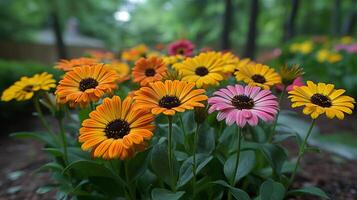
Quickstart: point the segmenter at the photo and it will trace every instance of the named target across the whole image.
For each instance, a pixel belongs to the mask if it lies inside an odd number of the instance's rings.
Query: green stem
[[[169,125],[168,130],[168,157],[169,167],[171,179],[171,187],[173,191],[176,191],[175,186],[175,181],[173,169],[172,156],[173,151],[172,146],[172,124],[173,120],[172,116],[168,116]]]
[[[95,104],[92,102],[90,102],[90,107],[92,111],[95,110]]]
[[[315,123],[315,119],[313,119],[309,128],[307,134],[306,134],[303,142],[299,148],[299,151],[297,161],[294,168],[293,172],[289,180],[288,189],[294,180],[297,170],[297,169],[299,165],[303,155],[305,152],[305,147],[307,143],[307,141],[312,131],[313,127]]]
[[[60,131],[60,135],[62,140],[63,150],[64,155],[63,156],[65,164],[66,165],[68,165],[68,158],[67,145],[67,141],[64,128],[63,123],[63,118],[58,118],[58,120]]]
[[[193,162],[192,166],[193,178],[193,199],[195,199],[196,191],[196,166],[197,168],[196,163],[196,151],[198,138],[198,134],[199,126],[200,126],[197,122],[196,129],[196,130],[194,134],[194,138],[193,155]]]
[[[179,119],[181,127],[183,131],[184,137],[184,146],[186,150],[188,149],[187,146],[187,141],[186,143],[187,137],[186,139],[187,134],[185,129],[183,121],[182,116],[183,115],[179,114]]]
[[[272,127],[272,132],[269,134],[268,143],[272,143],[272,141],[274,137],[276,134],[276,128],[278,120],[279,114],[280,116],[280,108],[277,113],[276,118]],[[286,87],[284,84],[283,89],[280,95],[279,100],[279,106],[281,107],[282,100],[286,91]]]
[[[242,128],[238,127],[238,139],[237,154],[237,158],[235,163],[234,172],[232,177],[230,181],[231,186],[234,187],[235,185],[235,178],[237,174],[239,164],[240,154],[241,145],[242,137]],[[230,193],[229,191],[228,198],[229,199],[233,198],[232,197],[231,191]]]
[[[40,118],[41,122],[46,129],[55,139],[57,138],[56,135],[53,130],[52,130],[48,124],[48,123],[44,117],[44,116],[39,103],[39,99],[38,96],[35,96],[34,101],[34,105],[39,118]]]

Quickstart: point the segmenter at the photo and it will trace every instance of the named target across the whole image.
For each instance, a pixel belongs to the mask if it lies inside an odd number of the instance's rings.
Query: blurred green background
[[[208,47],[218,50],[230,50],[234,52],[240,57],[249,57],[260,62],[266,63],[276,68],[286,63],[291,64],[299,63],[306,69],[306,79],[333,82],[339,87],[347,88],[350,95],[357,96],[357,65],[356,52],[352,53],[344,51],[336,52],[335,45],[343,44],[342,39],[349,35],[350,41],[347,45],[356,45],[357,30],[356,26],[357,0],[219,0],[81,0],[0,0],[0,92],[24,75],[32,75],[41,71],[47,71],[54,73],[52,67],[59,58],[71,58],[83,56],[87,50],[107,50],[115,52],[118,57],[122,50],[143,43],[153,48],[158,44],[166,45],[171,42],[183,38],[191,40],[198,49]],[[1,118],[3,122],[17,116],[20,112],[29,110],[25,105],[13,102],[8,104],[0,102]],[[320,50],[326,50],[342,55],[342,60],[333,63],[326,61],[317,60]],[[312,43],[312,48],[308,53],[292,52],[290,46],[296,43],[302,43],[307,41]],[[323,42],[319,42],[316,38],[325,38]]]

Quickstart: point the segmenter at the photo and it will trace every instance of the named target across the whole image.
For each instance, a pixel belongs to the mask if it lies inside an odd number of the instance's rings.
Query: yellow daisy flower
[[[130,72],[129,65],[123,62],[115,62],[113,63],[104,65],[106,66],[106,67],[115,71],[119,77],[118,80],[119,83],[123,82],[130,79],[129,72]]]
[[[320,83],[316,84],[311,81],[307,81],[307,86],[295,86],[293,90],[289,92],[289,97],[291,100],[293,108],[297,107],[304,106],[303,113],[312,117],[310,118],[316,119],[320,114],[326,113],[327,118],[334,118],[335,116],[339,119],[344,119],[344,113],[351,114],[354,107],[355,100],[351,97],[342,94],[346,91],[342,89],[334,89],[335,85],[331,84]]]
[[[183,61],[186,58],[182,55],[181,55],[177,54],[179,55],[165,56],[161,57],[166,65],[172,65],[179,62]]]
[[[281,78],[278,73],[276,73],[274,69],[269,67],[269,66],[261,64],[250,63],[250,64],[241,66],[236,73],[235,71],[235,73],[236,79],[239,81],[243,81],[249,85],[254,86],[258,86],[264,89],[268,89],[273,86],[281,83]]]
[[[225,72],[225,68],[227,65],[225,61],[221,57],[218,53],[214,52],[208,52],[206,53],[202,53],[192,58],[188,58],[182,62],[174,64],[173,68],[178,71],[181,76],[183,81],[194,82],[198,88],[204,87],[209,85],[213,85],[215,86],[219,85],[219,81],[223,80],[223,76]]]
[[[45,72],[41,74],[37,74],[32,77],[23,77],[3,92],[1,99],[3,101],[9,101],[14,99],[18,101],[23,101],[31,99],[35,93],[36,92],[41,90],[46,91],[50,90],[52,88],[56,87],[55,80],[53,79],[53,75],[46,72]]]
[[[226,73],[230,73],[234,72],[235,69],[238,64],[239,64],[240,60],[239,58],[232,53],[230,52],[226,52],[224,53],[220,52],[217,54],[219,54],[226,64],[225,64],[224,68],[224,72]]]

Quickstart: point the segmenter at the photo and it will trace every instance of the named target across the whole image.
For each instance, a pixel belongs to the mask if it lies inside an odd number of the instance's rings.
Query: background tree
[[[256,44],[257,28],[257,21],[259,13],[259,1],[257,0],[253,0],[251,1],[250,16],[249,23],[249,27],[245,49],[244,57],[252,58],[253,60],[255,53]]]

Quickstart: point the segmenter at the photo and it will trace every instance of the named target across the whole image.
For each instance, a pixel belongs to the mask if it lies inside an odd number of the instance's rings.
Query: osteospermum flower
[[[196,85],[193,83],[188,83],[183,81],[173,80],[175,81],[167,80],[164,82],[158,81],[153,83],[149,83],[149,87],[143,87],[135,92],[136,108],[140,109],[149,110],[156,115],[162,113],[166,115],[173,115],[177,112],[183,112],[188,109],[191,110],[195,107],[204,107],[204,104],[200,102],[207,100],[209,98],[204,94],[206,90],[200,89],[192,89]]]
[[[232,53],[231,52],[227,52],[223,53],[219,52],[218,54],[219,54],[226,64],[225,64],[224,68],[224,72],[226,73],[230,73],[234,72],[235,69],[238,64],[239,64],[240,60],[239,58]]]
[[[154,120],[154,116],[149,112],[142,110],[135,109],[134,101],[130,96],[121,101],[120,97],[114,96],[112,99],[108,98],[104,99],[102,104],[96,107],[96,110],[91,112],[88,119],[84,120],[82,124],[82,128],[80,129],[79,142],[83,143],[81,147],[84,151],[91,149],[92,156],[97,157],[101,157],[105,159],[115,159],[119,158],[123,160],[132,156],[137,151],[143,150],[146,146],[146,142],[151,139],[155,127],[152,123]]]
[[[53,75],[46,72],[40,74],[36,74],[32,77],[23,77],[3,92],[1,99],[3,101],[9,101],[13,99],[14,99],[18,101],[22,101],[27,100],[32,98],[35,92],[42,90],[43,91],[47,91],[51,89],[52,88],[56,87],[55,80],[53,79]]]
[[[151,82],[162,80],[162,79],[165,74],[167,70],[167,68],[164,62],[161,58],[155,57],[152,57],[148,58],[142,58],[137,61],[132,71],[133,79],[134,82],[138,83],[142,86],[144,86]]]
[[[107,63],[106,62],[114,60],[115,57],[113,53],[108,51],[92,50],[91,50],[87,52],[91,57],[102,62],[103,62]]]
[[[142,44],[141,44],[129,49],[122,52],[121,58],[126,61],[131,61],[133,62],[142,57],[146,58],[149,50],[149,49],[146,45]]]
[[[121,62],[114,62],[116,63],[106,64],[105,66],[113,70],[117,73],[119,78],[118,83],[120,83],[122,82],[130,79],[129,72],[130,72],[129,65],[125,63]]]
[[[173,68],[179,72],[182,77],[182,81],[194,82],[199,89],[204,86],[213,85],[217,86],[222,79],[223,81],[223,76],[225,72],[225,67],[227,66],[226,62],[222,59],[220,55],[215,52],[208,52],[206,53],[202,53],[192,58],[188,58],[182,62],[174,64]]]
[[[179,62],[183,61],[185,57],[181,55],[174,55],[172,56],[163,56],[162,58],[166,65],[172,65]]]
[[[209,109],[209,113],[216,111],[218,111],[217,120],[221,121],[225,119],[227,125],[231,125],[235,123],[240,127],[244,127],[247,123],[252,126],[258,125],[259,118],[266,122],[273,120],[278,111],[278,103],[275,96],[268,90],[263,90],[259,87],[249,86],[244,87],[238,84],[234,86],[228,86],[215,92],[213,97],[209,98],[208,102],[211,106]]]
[[[304,106],[303,113],[311,116],[314,120],[320,115],[325,113],[328,118],[334,118],[335,116],[339,119],[344,119],[344,113],[351,114],[354,107],[355,100],[351,97],[344,95],[345,90],[341,89],[334,89],[335,85],[331,84],[320,83],[316,84],[311,81],[307,81],[307,86],[294,87],[293,91],[289,91],[289,98],[291,99],[293,108],[297,107]]]
[[[297,78],[302,76],[304,73],[303,68],[297,65],[290,66],[284,65],[286,66],[282,66],[279,71],[279,75],[281,76],[282,84],[286,85],[287,86],[292,84]]]
[[[235,72],[236,78],[239,81],[243,81],[249,85],[262,87],[264,89],[268,89],[276,84],[282,83],[281,82],[281,77],[276,73],[274,69],[262,64],[250,63],[250,64],[242,66],[243,67],[239,68],[237,72]]]
[[[302,77],[297,77],[296,79],[292,81],[292,83],[286,86],[285,86],[282,84],[280,84],[276,85],[276,88],[281,91],[283,91],[284,89],[284,87],[286,87],[285,90],[289,92],[290,91],[292,91],[295,85],[296,86],[302,86],[306,84],[303,81]]]
[[[174,42],[173,42],[168,45],[168,54],[171,55],[179,55],[188,56],[192,56],[193,54],[194,47],[195,47],[193,43],[188,40],[179,40]]]
[[[117,88],[116,82],[119,78],[116,72],[105,67],[103,63],[90,66],[86,65],[87,66],[78,67],[69,72],[66,73],[63,78],[58,85],[55,93],[57,97],[59,103],[63,104],[68,103],[71,107],[75,106],[79,104],[81,107],[85,107],[91,102],[95,102],[99,100],[104,94],[110,93]]]
[[[65,71],[70,71],[77,67],[79,67],[85,65],[93,65],[98,63],[98,60],[94,58],[88,58],[82,57],[84,58],[77,58],[68,60],[64,59],[60,60],[55,67],[57,69],[59,69]]]

